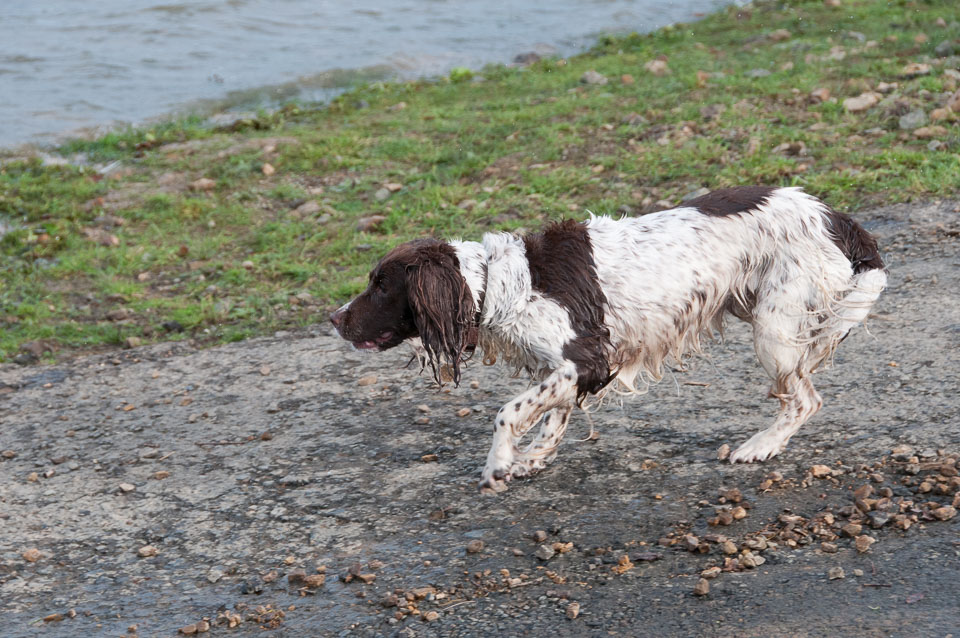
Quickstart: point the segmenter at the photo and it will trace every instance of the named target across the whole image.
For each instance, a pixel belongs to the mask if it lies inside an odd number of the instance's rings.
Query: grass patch
[[[747,9],[729,8],[696,23],[676,25],[651,34],[604,38],[591,50],[574,58],[542,60],[524,68],[490,67],[437,80],[363,85],[319,110],[294,105],[216,130],[195,117],[66,144],[63,154],[83,153],[102,166],[117,161],[105,175],[90,167],[46,166],[34,158],[0,164],[0,219],[14,228],[0,239],[0,361],[14,360],[24,343],[43,341],[45,357],[118,346],[131,336],[146,341],[192,337],[203,343],[220,343],[323,320],[325,312],[362,288],[371,263],[391,245],[424,234],[476,238],[490,229],[535,229],[548,219],[585,213],[640,214],[674,205],[696,189],[743,184],[798,185],[853,214],[865,205],[953,195],[960,186],[960,131],[957,114],[943,108],[957,87],[957,57],[938,57],[937,44],[960,37],[953,1],[848,1],[836,9],[812,2],[758,3]],[[850,112],[843,100],[876,90],[879,102],[863,112]],[[901,117],[921,109],[926,130],[901,129]],[[604,75],[605,85],[580,81],[587,70]],[[904,72],[911,62],[929,65],[919,75]]]

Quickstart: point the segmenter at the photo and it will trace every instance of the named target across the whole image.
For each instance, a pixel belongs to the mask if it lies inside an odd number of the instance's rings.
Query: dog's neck
[[[479,327],[483,321],[484,304],[486,293],[488,274],[488,261],[486,251],[482,243],[467,241],[451,241],[450,243],[456,251],[460,272],[470,289],[476,311],[475,324]]]

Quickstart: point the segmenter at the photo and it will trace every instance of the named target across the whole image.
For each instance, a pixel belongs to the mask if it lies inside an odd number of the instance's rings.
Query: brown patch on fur
[[[577,397],[580,402],[589,393],[596,393],[613,379],[607,356],[611,348],[610,335],[604,320],[605,296],[599,284],[592,248],[586,226],[573,220],[566,220],[549,226],[541,233],[523,237],[533,287],[566,308],[577,337],[563,347],[563,356],[577,364]]]
[[[695,207],[702,213],[713,216],[724,216],[737,214],[751,210],[757,209],[760,205],[764,204],[776,188],[763,186],[742,186],[715,190],[710,193],[683,203],[682,207]]]
[[[828,209],[825,216],[829,222],[831,237],[835,244],[850,261],[855,274],[874,269],[884,269],[884,264],[880,256],[876,239],[857,222],[845,214]]]

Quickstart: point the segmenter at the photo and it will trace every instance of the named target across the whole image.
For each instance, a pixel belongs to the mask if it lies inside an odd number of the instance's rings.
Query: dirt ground
[[[0,366],[0,627],[2,636],[175,636],[181,628],[226,636],[731,636],[960,636],[960,515],[940,522],[957,496],[955,454],[960,451],[960,220],[956,201],[876,209],[858,215],[879,238],[892,277],[865,330],[857,330],[840,348],[833,368],[817,375],[825,409],[797,435],[783,455],[762,465],[734,466],[716,460],[720,444],[736,445],[770,423],[776,410],[742,324],[732,323],[726,340],[642,396],[591,414],[598,437],[590,442],[587,416],[577,415],[555,464],[497,496],[480,496],[475,489],[496,412],[526,382],[474,362],[459,389],[436,391],[425,376],[405,368],[406,349],[378,355],[353,352],[326,327],[204,350],[168,344],[85,358],[50,367]],[[703,569],[721,567],[705,597],[692,593]],[[710,519],[746,515],[728,525],[710,525]],[[863,523],[859,533],[840,532],[851,520]],[[845,578],[827,577],[838,566]]]

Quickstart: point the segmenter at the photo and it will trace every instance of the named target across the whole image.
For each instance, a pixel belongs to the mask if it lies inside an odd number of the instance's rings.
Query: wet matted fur
[[[528,373],[536,383],[504,406],[495,417],[493,442],[482,472],[480,487],[500,491],[511,478],[533,474],[554,459],[573,407],[610,392],[637,393],[661,378],[664,360],[700,350],[701,339],[719,329],[728,313],[752,324],[758,360],[773,381],[771,394],[782,406],[774,425],[752,437],[731,454],[731,462],[761,461],[780,453],[801,425],[820,409],[822,402],[810,379],[851,329],[863,320],[887,283],[876,242],[859,224],[797,188],[742,187],[716,191],[674,209],[634,218],[593,217],[583,222],[568,220],[547,226],[542,232],[521,237],[505,233],[486,233],[481,242],[418,240],[394,248],[371,271],[369,288],[330,317],[341,335],[360,349],[388,349],[410,338],[419,337],[436,379],[444,371],[458,383],[462,361],[478,347],[487,363],[500,359]],[[540,421],[540,431],[523,449],[520,440]]]

